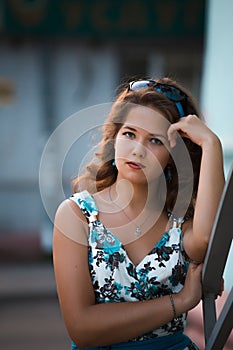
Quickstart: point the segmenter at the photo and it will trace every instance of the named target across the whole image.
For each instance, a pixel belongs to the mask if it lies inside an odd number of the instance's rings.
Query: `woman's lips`
[[[139,170],[145,168],[145,166],[140,163],[131,162],[127,162],[128,166],[134,169]]]

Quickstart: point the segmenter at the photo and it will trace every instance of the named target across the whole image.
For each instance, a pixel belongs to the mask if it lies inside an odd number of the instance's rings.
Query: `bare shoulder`
[[[76,203],[69,199],[65,199],[59,206],[56,213],[55,217],[54,226],[54,233],[58,232],[73,240],[78,243],[86,244],[87,240],[88,232],[88,225],[86,219],[82,213],[80,209]]]
[[[75,202],[70,199],[65,199],[59,206],[56,213],[56,218],[62,216],[63,218],[67,216],[69,216],[69,218],[76,218],[78,217],[83,223],[86,222],[87,222],[79,207]]]

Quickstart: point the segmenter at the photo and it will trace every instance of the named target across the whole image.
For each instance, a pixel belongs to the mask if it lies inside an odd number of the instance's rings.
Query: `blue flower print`
[[[121,244],[119,240],[116,236],[112,235],[110,231],[108,231],[102,223],[98,221],[97,221],[93,223],[93,227],[91,231],[91,241],[92,243],[96,243],[96,248],[103,249],[107,253],[112,254],[119,251],[121,247]]]
[[[165,233],[164,234],[156,245],[157,248],[161,248],[163,246],[169,241],[170,237],[169,233],[167,232]]]
[[[83,191],[78,199],[78,203],[81,209],[85,209],[90,215],[96,216],[98,213],[98,209],[95,202],[93,197],[86,191]]]

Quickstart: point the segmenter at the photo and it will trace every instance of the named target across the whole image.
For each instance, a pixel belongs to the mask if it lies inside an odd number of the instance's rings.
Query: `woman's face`
[[[167,120],[160,112],[150,108],[142,106],[136,106],[131,109],[126,118],[116,137],[115,144],[115,159],[118,172],[118,179],[126,179],[134,183],[148,183],[159,178],[168,162],[170,153],[169,154],[170,147],[167,136],[167,130],[169,126],[169,122]]]

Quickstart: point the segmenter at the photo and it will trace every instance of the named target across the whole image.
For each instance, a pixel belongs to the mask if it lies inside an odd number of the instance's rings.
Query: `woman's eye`
[[[153,138],[152,137],[151,142],[158,145],[163,145],[163,142],[157,138]]]
[[[123,135],[129,138],[134,138],[135,136],[135,134],[131,132],[127,131],[128,132],[124,132]]]

